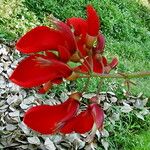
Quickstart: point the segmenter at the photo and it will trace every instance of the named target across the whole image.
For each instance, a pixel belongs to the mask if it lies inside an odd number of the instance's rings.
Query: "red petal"
[[[38,93],[43,94],[45,94],[51,87],[52,89],[52,85],[51,81],[48,81],[48,82],[44,84],[40,89],[39,87]]]
[[[113,58],[112,62],[108,65],[112,68],[112,69],[116,67],[118,64],[118,59],[117,58]]]
[[[88,30],[88,34],[91,36],[97,36],[98,34],[100,24],[98,15],[95,10],[91,5],[88,5],[87,8],[87,18]]]
[[[87,32],[87,24],[85,20],[81,18],[78,18],[75,17],[67,19],[67,24],[71,27],[73,27],[75,36],[80,36],[81,35],[85,36]]]
[[[80,52],[80,56],[83,57],[88,56],[87,52],[85,48],[85,45],[81,40],[77,42],[78,48],[78,49]]]
[[[82,134],[87,132],[91,130],[93,126],[94,121],[90,111],[89,109],[88,109],[84,111],[80,113],[80,114],[68,121],[60,131],[60,132],[65,133],[65,134],[70,133],[74,131],[74,132]]]
[[[97,38],[97,45],[95,49],[95,50],[97,53],[101,53],[101,55],[104,51],[105,45],[105,39],[103,35],[101,34],[99,34]]]
[[[63,77],[65,78],[71,75],[72,72],[69,67],[65,64],[59,61],[55,60],[49,60],[47,56],[40,55],[36,54],[38,55],[33,55],[28,57],[21,61],[17,67],[14,71],[10,78],[10,80],[19,85],[25,87],[31,87],[38,86],[49,81],[49,80],[53,80],[61,77],[62,79]]]
[[[90,67],[89,63],[86,62],[90,59],[87,60],[86,58],[87,61],[84,61],[82,65],[75,67],[74,70],[79,71],[85,73],[90,71]]]
[[[97,59],[94,55],[93,57],[93,71],[96,73],[101,73],[99,74],[103,73],[103,66],[101,60]]]
[[[62,104],[52,106],[48,105],[46,105],[36,106],[31,108],[25,113],[24,120],[23,120],[26,125],[30,128],[40,133],[45,134],[52,134],[58,131],[64,124],[67,120],[73,117],[76,113],[79,107],[79,103],[78,101],[71,98],[70,98],[67,100]]]
[[[91,66],[93,66],[93,70],[95,73],[103,73],[103,65],[101,61],[102,60],[97,59],[95,55],[94,57],[93,55],[92,60],[93,65],[92,64]],[[90,63],[91,63],[90,57],[88,57],[87,56],[86,61],[83,62],[83,64],[75,68],[75,70],[78,70],[82,72],[86,72],[90,71]]]
[[[63,80],[62,78],[57,78],[51,81],[53,84],[60,84],[64,81]]]
[[[102,62],[104,66],[107,66],[108,64],[106,57],[102,56]]]
[[[66,62],[69,60],[71,55],[69,51],[66,47],[60,45],[59,47],[58,45],[59,56],[61,61]]]
[[[47,55],[49,59],[52,59],[59,60],[59,57],[55,54],[52,52],[46,51],[45,54],[46,52],[46,57]]]
[[[76,50],[76,46],[74,36],[72,32],[71,31],[71,30],[68,25],[60,21],[55,21],[56,24],[60,32],[61,31],[62,32],[67,42],[68,48],[69,46],[69,51],[72,53]]]
[[[103,125],[104,119],[104,112],[100,106],[98,104],[94,103],[90,105],[91,111],[91,113],[94,119],[95,124],[96,122],[97,129],[101,129]]]
[[[48,27],[44,26],[39,26],[35,28],[28,32],[17,42],[16,47],[18,50],[24,53],[32,53],[41,51],[50,50],[57,50],[58,45],[64,45],[65,41],[63,34],[59,31],[57,31]]]

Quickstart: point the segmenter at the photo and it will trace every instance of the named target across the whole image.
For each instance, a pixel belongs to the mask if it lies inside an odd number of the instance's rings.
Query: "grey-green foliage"
[[[62,20],[65,20],[66,18],[75,16],[78,17],[85,17],[85,6],[88,4],[92,4],[94,7],[98,12],[101,17],[102,26],[102,30],[104,34],[109,35],[115,39],[122,40],[133,40],[139,39],[143,41],[145,40],[145,36],[144,31],[149,30],[150,30],[150,11],[145,7],[141,5],[134,0],[126,0],[122,1],[118,0],[78,0],[79,1],[73,0],[37,0],[38,1],[32,0],[25,0],[25,4],[29,10],[33,11],[41,21],[44,16],[44,14],[48,14],[52,13],[55,16]]]

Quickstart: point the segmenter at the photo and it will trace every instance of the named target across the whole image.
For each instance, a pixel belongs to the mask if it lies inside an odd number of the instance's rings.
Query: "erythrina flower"
[[[25,113],[23,121],[28,127],[40,133],[45,134],[53,134],[59,131],[65,124],[68,120],[75,116],[79,108],[79,105],[80,93],[73,93],[64,103],[57,105],[52,106],[48,105],[45,105],[35,106],[31,108]]]
[[[92,73],[99,74],[109,73],[111,69],[115,68],[118,63],[118,59],[114,58],[109,64],[107,60],[103,55],[104,50],[105,46],[105,39],[102,33],[99,31],[100,27],[100,20],[96,11],[91,5],[87,5],[86,9],[87,19],[73,17],[66,20],[66,23],[60,21],[53,17],[51,20],[53,27],[41,26],[36,27],[28,32],[22,37],[20,38],[16,44],[16,48],[21,52],[29,55],[24,59],[20,62],[10,77],[10,80],[18,85],[26,88],[37,87],[39,93],[44,93],[48,91],[54,84],[59,84],[63,82],[63,79],[70,80],[74,80],[81,76],[79,74],[85,74],[90,78]],[[23,121],[30,128],[40,133],[45,134],[53,134],[57,132],[64,133],[70,133],[74,132],[79,133],[83,133],[91,131],[92,135],[97,129],[100,130],[102,129],[104,120],[104,112],[101,107],[98,103],[97,97],[93,97],[89,102],[90,102],[86,109],[80,112],[79,109],[81,93],[73,93],[64,103],[57,105],[52,106],[50,105],[45,105],[35,106],[31,108],[25,113]],[[74,68],[69,61],[76,62],[78,63]],[[87,84],[84,89],[85,91]]]

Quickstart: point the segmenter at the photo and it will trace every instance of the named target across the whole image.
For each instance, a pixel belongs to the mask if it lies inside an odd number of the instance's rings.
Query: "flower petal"
[[[61,133],[65,133],[66,134],[74,132],[82,134],[87,132],[91,130],[94,122],[93,117],[89,109],[86,110],[82,112],[81,113],[70,120],[64,125],[60,131]]]
[[[55,53],[48,51],[45,52],[46,56],[48,56],[49,59],[52,59],[59,60],[59,58]]]
[[[64,45],[66,39],[64,39],[64,35],[59,31],[55,30],[45,26],[39,26],[35,28],[26,33],[17,43],[16,46],[17,50],[18,50],[23,53],[33,53],[41,51],[50,50],[57,50],[59,44],[60,45]]]
[[[107,66],[108,65],[108,61],[107,61],[106,57],[102,56],[102,62],[104,66]]]
[[[61,77],[62,78],[66,78],[71,75],[72,72],[70,68],[65,64],[57,60],[52,59],[50,60],[47,56],[36,54],[38,55],[32,55],[28,57],[21,61],[17,67],[14,71],[10,78],[11,81],[19,85],[27,88],[31,87],[38,86],[51,80],[54,80]]]
[[[115,68],[118,64],[118,60],[115,56],[115,58],[113,58],[112,62],[108,65],[112,68],[111,69]]]
[[[66,47],[60,45],[58,46],[59,56],[61,61],[66,62],[69,60],[71,55],[69,51]]]
[[[100,24],[98,15],[94,8],[93,9],[92,5],[87,5],[86,9],[87,11],[87,18],[88,30],[88,34],[91,36],[97,36],[98,34]]]
[[[87,24],[85,20],[81,18],[72,17],[72,18],[67,19],[67,24],[71,27],[73,27],[74,32],[75,36],[81,36],[79,35],[85,36],[87,32]]]
[[[64,121],[65,122],[69,119],[73,117],[76,113],[79,107],[79,103],[77,100],[70,98],[67,100],[62,104],[52,106],[48,105],[44,105],[36,106],[31,108],[26,112],[23,120],[26,125],[30,128],[40,133],[45,134],[52,134],[58,132],[60,128],[64,125]]]
[[[92,68],[92,70],[96,73],[103,73],[103,65],[101,59],[99,60],[100,59],[95,56],[92,56],[92,61],[91,63],[90,57],[87,57],[83,63],[83,64],[75,68],[74,70],[77,70],[82,72],[86,72],[90,71],[90,68]]]
[[[90,105],[91,111],[91,113],[94,119],[94,121],[97,127],[97,129],[101,129],[103,127],[104,117],[104,112],[100,106],[98,104],[94,103]]]
[[[105,44],[105,39],[103,35],[101,34],[99,34],[97,38],[97,45],[95,49],[96,52],[102,54],[104,52]]]
[[[52,84],[51,81],[49,81],[43,85],[41,85],[43,86],[39,88],[38,91],[39,94],[45,94],[48,90],[52,88]]]
[[[56,24],[58,28],[58,30],[62,32],[67,42],[66,43],[68,47],[70,52],[73,53],[74,53],[74,52],[76,49],[75,39],[73,33],[71,31],[70,27],[68,25],[63,22],[59,21],[55,21]]]

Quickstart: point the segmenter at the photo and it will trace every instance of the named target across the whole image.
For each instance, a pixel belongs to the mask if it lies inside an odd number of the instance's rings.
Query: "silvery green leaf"
[[[150,114],[150,112],[147,108],[143,108],[142,111],[139,112],[143,115],[147,115]]]
[[[9,82],[7,86],[10,90],[11,91],[16,92],[20,92],[21,87],[20,87],[17,85],[11,82],[10,83]]]
[[[16,95],[12,95],[14,96],[10,96],[7,98],[7,102],[9,105],[18,101],[19,99],[20,98]]]
[[[46,148],[46,149],[51,150],[56,150],[56,148],[53,142],[47,137],[44,143],[44,144]]]
[[[18,147],[22,149],[21,150],[23,149],[26,150],[28,149],[28,145],[21,145]]]
[[[104,128],[101,132],[102,137],[109,137],[109,132],[105,129]]]
[[[31,105],[27,105],[22,102],[20,105],[20,106],[24,111],[24,109],[28,109],[30,106]]]
[[[111,117],[112,120],[117,121],[120,119],[120,114],[118,113],[113,113]]]
[[[74,142],[73,142],[77,150],[78,149],[82,149],[85,145],[85,141],[82,140],[78,138],[79,139],[75,139]]]
[[[148,101],[148,98],[144,98],[146,99],[143,99],[143,104],[145,107]]]
[[[108,150],[109,146],[109,144],[106,140],[102,139],[101,142],[105,150]]]
[[[97,95],[94,93],[85,93],[85,95],[84,93],[82,97],[88,99],[92,98],[92,97]]]
[[[115,96],[115,93],[110,91],[108,91],[107,94],[114,96]]]
[[[106,110],[110,108],[111,106],[112,105],[106,102],[104,102],[104,105],[103,110]]]
[[[40,141],[38,137],[34,136],[35,137],[28,137],[27,139],[29,143],[37,145],[40,145]]]
[[[76,139],[79,139],[80,138],[79,134],[75,133],[71,134],[66,137],[70,142],[72,142]]]
[[[143,93],[141,91],[137,97],[139,98],[142,97]]]
[[[138,99],[137,99],[134,105],[136,108],[141,109],[144,107],[144,104],[142,100]]]
[[[109,117],[110,123],[109,124],[115,125],[115,120],[111,117]]]
[[[0,73],[4,72],[3,71],[3,67],[0,66]]]
[[[128,113],[133,110],[131,106],[128,104],[124,102],[123,101],[124,106],[121,107],[121,112]]]
[[[97,148],[97,144],[95,143],[91,143],[85,146],[85,150],[96,150]]]
[[[50,139],[55,143],[59,143],[62,139],[62,136],[60,135],[53,135],[53,137],[52,135]]]
[[[7,107],[8,109],[8,105],[4,105],[0,107],[0,111],[1,109],[0,113],[1,112],[4,112]]]
[[[0,131],[2,131],[6,128],[5,127],[0,126]]]
[[[96,135],[98,139],[98,141],[99,141],[101,137],[101,134],[99,130],[96,131]]]
[[[25,134],[28,135],[30,134],[30,130],[29,129],[24,123],[25,122],[22,122],[18,124],[18,125]]]
[[[144,118],[142,114],[138,113],[136,113],[136,116],[140,119],[144,121]]]
[[[4,105],[5,105],[5,100],[1,100],[0,103],[0,107]]]
[[[111,96],[110,101],[113,103],[117,102],[117,98],[116,97],[112,97]]]
[[[60,99],[63,103],[67,98],[68,100],[68,97],[67,93],[63,92],[62,92],[60,96]]]
[[[1,143],[0,145],[0,149],[3,149],[4,147]]]
[[[106,98],[106,96],[104,95],[99,95],[99,97],[100,101],[104,101]]]
[[[11,112],[10,111],[9,116],[14,117],[18,117],[20,114],[21,113],[17,110],[13,112]]]
[[[7,124],[6,126],[6,130],[11,131],[15,130],[17,127],[16,126],[11,124]]]
[[[34,96],[30,96],[26,98],[23,100],[24,105],[25,104],[30,104],[34,102],[35,100]]]
[[[7,70],[7,74],[9,77],[12,73],[14,71],[10,68],[8,68]]]

